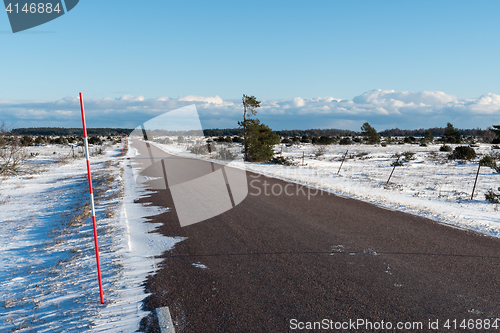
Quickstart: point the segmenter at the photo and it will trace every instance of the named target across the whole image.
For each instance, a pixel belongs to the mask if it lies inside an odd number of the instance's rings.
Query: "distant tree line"
[[[363,131],[357,131],[337,129],[314,129],[300,130],[296,129],[294,130],[277,130],[276,133],[282,137],[299,137],[306,136],[311,138],[324,136],[327,137],[334,137],[359,136],[363,135]],[[414,130],[403,130],[398,128],[386,130],[377,133],[382,137],[396,136],[403,137],[422,137],[429,136],[429,132],[435,137],[443,137],[447,131],[447,127],[436,127],[427,129],[422,128]],[[219,137],[234,136],[243,136],[243,130],[240,128],[235,128],[233,129],[204,129],[205,136]],[[487,137],[492,135],[491,129],[478,129],[457,129],[460,136]],[[177,131],[175,135],[178,135]]]
[[[447,127],[437,127],[426,129],[422,128],[413,130],[402,130],[398,128],[386,130],[379,132],[380,136],[384,137],[393,136],[397,136],[404,137],[408,136],[419,137],[424,137],[429,130],[434,137],[443,137],[447,131]],[[490,134],[490,130],[488,129],[483,130],[478,128],[476,129],[457,129],[459,135],[464,136],[482,137],[486,136]]]
[[[242,128],[234,128],[232,129],[204,129],[203,131],[206,137],[207,136],[212,136],[210,137],[219,136],[238,136],[242,137],[244,136],[244,132]]]
[[[12,129],[11,132],[12,135],[34,135],[57,136],[65,136],[82,135],[83,133],[82,128],[69,128],[47,127],[39,127],[37,128],[20,128]],[[101,136],[108,136],[129,135],[134,129],[118,128],[87,128],[88,135]]]
[[[24,135],[19,137],[13,136],[8,136],[10,142],[23,146],[43,145],[50,144],[60,144],[62,145],[75,144],[79,146],[83,146],[83,136],[56,136],[52,135],[48,136],[38,135],[39,136],[31,135]],[[105,141],[109,141],[117,143],[119,139],[116,140],[109,136],[105,137],[90,135],[88,138],[88,143],[92,145],[102,145]],[[0,143],[0,149],[1,147],[1,141]]]
[[[37,128],[16,128],[11,131],[12,135],[34,135],[61,136],[82,135],[82,128],[67,128],[45,127],[39,127]],[[361,133],[349,130],[333,129],[315,129],[299,130],[288,130],[274,131],[279,135],[283,137],[310,136],[308,137],[323,136],[349,136],[358,135]],[[106,136],[129,135],[134,129],[118,128],[87,128],[88,135]],[[205,136],[216,137],[238,136],[243,137],[245,131],[241,128],[227,128],[225,129],[204,129],[203,131]],[[148,130],[148,134],[155,136],[187,136],[194,135],[198,132],[192,130],[188,131],[173,131],[154,129],[156,130]]]
[[[332,137],[337,136],[348,136],[359,135],[360,133],[355,131],[338,129],[309,129],[305,130],[286,130],[276,131],[277,134],[283,137],[292,137],[307,136],[311,137],[322,136]]]
[[[492,128],[484,129],[456,129],[450,126],[444,127],[437,127],[426,129],[422,128],[413,130],[404,130],[397,128],[377,132],[380,137],[407,137],[411,138],[418,137],[450,137],[453,135],[457,137],[457,142],[459,137],[476,137],[484,139],[486,142],[493,141],[498,144],[498,124]],[[285,130],[275,131],[280,137],[295,139],[295,141],[307,142],[318,141],[322,144],[328,144],[326,138],[335,138],[364,136],[368,133],[364,129],[360,132],[338,129],[315,129],[299,130]],[[33,136],[37,135],[48,136],[82,136],[82,128],[39,127],[37,128],[20,128],[12,129],[9,134],[20,136],[29,135]],[[203,129],[204,135],[208,137],[219,137],[218,141],[223,141],[222,137],[228,142],[231,137],[244,137],[244,128],[227,128],[225,129]],[[108,136],[129,135],[134,129],[118,128],[88,128],[87,132],[89,136]],[[200,132],[192,131],[184,131],[148,130],[148,135],[157,136],[185,136],[196,135]],[[372,141],[377,142],[375,134],[371,133]],[[447,139],[448,142],[452,142],[452,139]],[[451,129],[453,132],[450,136]]]

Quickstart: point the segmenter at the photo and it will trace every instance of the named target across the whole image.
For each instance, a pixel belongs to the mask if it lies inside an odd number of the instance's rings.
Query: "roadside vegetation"
[[[33,134],[18,134],[21,132],[28,132],[17,129],[10,130],[4,123],[0,123],[0,179],[7,177],[35,174],[45,170],[52,163],[67,163],[73,159],[83,158],[85,155],[82,136],[73,134],[69,135],[44,135],[38,133],[44,133],[44,128]],[[107,146],[120,142],[120,137],[111,135],[103,136],[90,135],[88,139],[89,145],[89,153],[91,156],[103,154]]]
[[[24,167],[25,163],[31,156],[22,149],[22,141],[17,137],[11,135],[3,122],[0,126],[0,176],[11,176],[20,174],[26,171]]]

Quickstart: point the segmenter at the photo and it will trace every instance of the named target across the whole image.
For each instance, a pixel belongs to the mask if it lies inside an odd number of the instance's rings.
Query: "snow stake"
[[[81,111],[83,127],[84,143],[86,158],[88,177],[89,188],[91,203],[91,207],[93,227],[94,238],[95,248],[98,279],[100,295],[100,300],[101,304],[104,304],[101,274],[99,256],[98,240],[97,237],[96,222],[94,204],[94,199],[92,187],[92,182],[90,166],[89,158],[87,134],[84,108],[83,97],[82,92],[79,93],[80,99]]]

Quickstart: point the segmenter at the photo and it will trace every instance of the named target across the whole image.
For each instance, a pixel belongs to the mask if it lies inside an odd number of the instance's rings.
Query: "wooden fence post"
[[[386,184],[388,184],[396,167],[398,164],[400,158],[399,156],[397,160],[394,164],[394,166],[392,171],[390,175]]]
[[[480,172],[481,162],[479,162],[479,165],[478,170],[476,176],[474,185],[471,197],[471,201],[473,200],[473,196],[475,191],[475,188],[476,186],[479,173]]]
[[[345,153],[340,166],[337,174],[339,174],[339,173],[344,162],[348,152],[348,151],[347,149],[346,153]]]

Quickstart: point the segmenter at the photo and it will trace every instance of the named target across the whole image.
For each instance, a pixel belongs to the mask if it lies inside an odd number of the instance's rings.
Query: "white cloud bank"
[[[402,128],[443,127],[448,121],[461,128],[483,128],[500,123],[500,96],[489,92],[475,99],[459,99],[455,96],[438,91],[425,91],[413,92],[376,89],[366,92],[349,100],[343,100],[332,97],[303,98],[299,97],[277,100],[263,100],[257,116],[264,122],[275,129],[334,128],[344,128],[358,130],[364,121],[368,121],[379,130],[396,127]],[[204,128],[215,128],[236,127],[242,113],[241,100],[224,100],[218,96],[181,96],[177,98],[164,97],[149,99],[139,96],[124,95],[118,98],[105,97],[101,99],[85,98],[88,127],[120,127],[135,128],[142,122],[174,109],[194,104],[197,108]],[[26,102],[7,100],[0,100],[0,120],[15,127],[32,127],[47,126],[78,127],[80,119],[78,97],[74,96],[55,101],[38,101]]]

